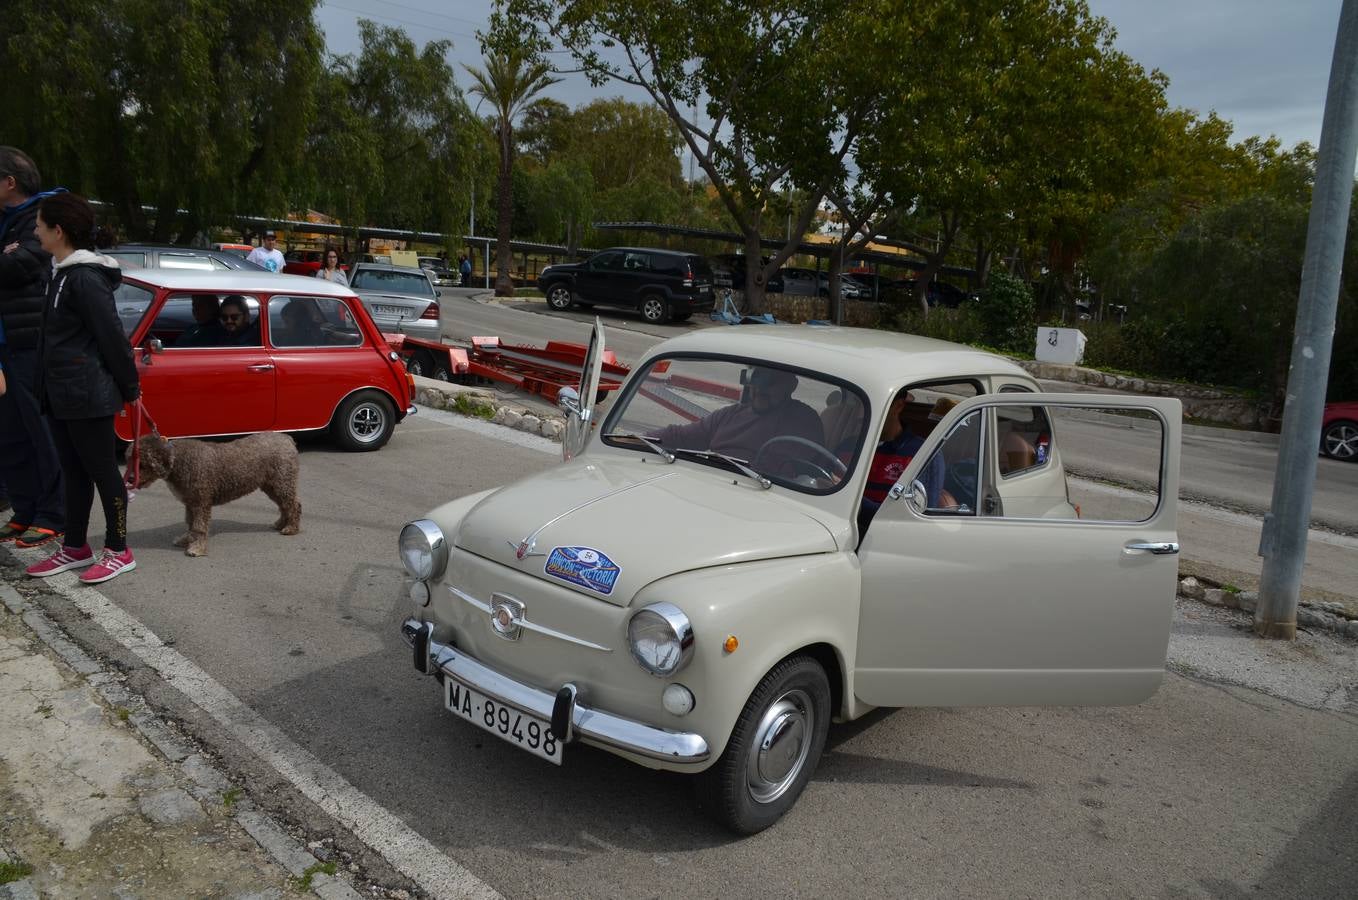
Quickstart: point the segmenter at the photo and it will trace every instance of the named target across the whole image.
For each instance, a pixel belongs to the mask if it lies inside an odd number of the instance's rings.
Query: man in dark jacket
[[[51,256],[43,251],[34,230],[38,204],[49,193],[39,193],[40,180],[37,168],[27,155],[12,147],[0,146],[0,316],[6,335],[3,362],[9,389],[0,399],[0,480],[8,490],[13,509],[8,525],[0,526],[0,541],[15,541],[20,546],[36,546],[58,537],[64,529],[63,492],[59,462],[35,392],[39,363],[37,352]]]

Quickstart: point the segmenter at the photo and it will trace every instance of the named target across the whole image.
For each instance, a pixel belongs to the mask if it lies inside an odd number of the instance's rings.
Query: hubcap
[[[662,317],[664,309],[663,304],[658,300],[653,298],[646,301],[643,306],[643,314],[646,319],[653,321],[659,320]]]
[[[357,407],[352,414],[349,423],[349,429],[352,436],[359,442],[366,443],[374,441],[381,435],[384,425],[384,412],[373,403],[364,403]]]
[[[1328,454],[1338,459],[1352,459],[1358,452],[1358,426],[1344,424],[1330,427],[1325,436],[1326,448]]]
[[[558,288],[552,291],[551,298],[551,304],[554,308],[561,309],[565,309],[569,304],[569,292],[562,288]]]
[[[424,375],[423,367],[418,359],[412,359],[407,366],[407,371],[413,375],[420,376]]]
[[[796,780],[805,766],[815,725],[814,712],[810,697],[799,689],[788,692],[773,702],[766,710],[755,732],[746,767],[747,784],[751,798],[760,803],[770,803],[784,794]]]

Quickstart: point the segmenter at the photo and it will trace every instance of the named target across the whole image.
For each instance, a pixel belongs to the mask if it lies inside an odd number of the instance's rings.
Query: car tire
[[[1358,422],[1346,420],[1337,420],[1329,425],[1323,432],[1321,444],[1322,455],[1339,460],[1348,461],[1358,460]]]
[[[394,408],[388,397],[373,391],[364,391],[350,396],[340,403],[331,421],[330,428],[331,436],[340,449],[350,452],[365,452],[378,450],[387,443],[393,433],[396,421]]]
[[[568,310],[572,306],[571,291],[567,285],[559,283],[549,287],[546,297],[547,305],[552,309],[558,311]]]
[[[830,686],[823,667],[809,656],[792,656],[777,664],[759,683],[747,701],[720,758],[710,768],[694,777],[695,796],[704,812],[731,831],[746,835],[757,833],[774,824],[795,803],[816,768],[825,743],[832,711]]]
[[[406,361],[406,370],[412,375],[428,377],[434,371],[435,365],[433,356],[430,351],[421,349],[412,354]]]
[[[452,378],[450,370],[448,366],[445,362],[436,362],[433,369],[431,378],[443,382],[451,382]]]
[[[651,293],[642,297],[638,308],[643,319],[652,324],[662,324],[670,320],[670,305],[664,297],[658,294]]]

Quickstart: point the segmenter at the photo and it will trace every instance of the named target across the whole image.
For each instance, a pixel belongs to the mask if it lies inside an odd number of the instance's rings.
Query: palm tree
[[[540,102],[539,93],[561,79],[552,76],[548,65],[516,51],[505,53],[493,52],[486,54],[484,70],[463,65],[475,83],[469,91],[495,106],[494,130],[499,144],[500,160],[498,179],[497,247],[496,258],[497,271],[495,289],[496,296],[512,296],[514,292],[510,278],[511,254],[511,220],[512,214],[511,175],[514,152],[513,123],[520,115]]]

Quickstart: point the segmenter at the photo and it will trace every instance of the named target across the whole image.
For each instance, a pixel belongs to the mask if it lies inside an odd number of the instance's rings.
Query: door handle
[[[260,373],[272,371],[276,368],[271,362],[266,364],[254,364],[247,366],[247,370],[254,372],[260,372]]]
[[[1155,555],[1174,555],[1179,553],[1180,547],[1177,542],[1142,542],[1138,541],[1126,544],[1123,551],[1129,553],[1140,551],[1145,551]]]

